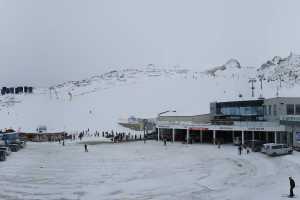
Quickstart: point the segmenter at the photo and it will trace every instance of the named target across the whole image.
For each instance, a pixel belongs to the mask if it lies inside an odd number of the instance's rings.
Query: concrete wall
[[[296,138],[296,132],[300,132],[300,127],[299,125],[296,125],[292,126],[286,126],[286,131],[293,134],[292,135],[293,146],[300,147],[300,141],[297,141]]]
[[[264,101],[264,105],[267,110],[267,112],[265,116],[265,119],[268,121],[276,121],[280,119],[280,116],[285,115],[287,115],[286,105],[289,104],[300,104],[300,98],[298,97],[278,97],[276,98],[267,99]],[[277,109],[276,115],[274,115],[274,106],[275,104]],[[271,104],[271,115],[269,115],[269,107]]]
[[[297,147],[300,147],[300,141],[298,140],[296,140],[296,132],[300,132],[300,126],[296,126],[294,127],[293,128],[293,145]]]

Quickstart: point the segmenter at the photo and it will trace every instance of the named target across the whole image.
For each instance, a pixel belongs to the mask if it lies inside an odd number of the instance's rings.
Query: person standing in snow
[[[243,147],[246,152],[247,148],[247,147],[244,143]]]
[[[164,142],[164,146],[168,145],[167,144],[167,141],[165,137],[163,140]]]
[[[242,153],[242,146],[240,144],[238,148],[239,154],[240,156]]]
[[[294,197],[294,195],[293,190],[295,186],[295,182],[292,177],[289,177],[290,185],[290,193],[289,197]]]
[[[86,152],[88,152],[87,144],[84,145],[85,151]]]
[[[247,154],[251,153],[250,152],[250,148],[248,146],[247,148]]]

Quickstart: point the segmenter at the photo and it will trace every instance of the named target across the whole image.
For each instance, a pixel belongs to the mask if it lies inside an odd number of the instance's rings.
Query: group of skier
[[[144,140],[145,143],[146,137],[147,136],[142,136],[142,134],[138,135],[136,134],[134,135],[129,132],[128,133],[122,132],[115,132],[112,130],[111,132],[105,131],[107,132],[102,132],[102,136],[106,138],[110,138],[112,141],[118,143],[116,142],[133,141],[140,140]]]
[[[72,134],[72,139],[75,140],[76,140],[76,138],[77,136],[79,140],[82,140],[83,137],[89,137],[93,136],[95,137],[99,137],[101,136],[99,131],[96,130],[95,132],[91,132],[89,128],[80,132],[78,133],[80,134]],[[104,137],[104,132],[102,132],[102,137]]]

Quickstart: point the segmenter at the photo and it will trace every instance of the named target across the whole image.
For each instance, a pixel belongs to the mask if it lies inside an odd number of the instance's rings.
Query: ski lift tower
[[[263,90],[263,82],[265,79],[264,74],[260,74],[259,76],[258,74],[258,78],[260,82],[260,89]]]
[[[254,84],[256,81],[256,79],[254,78],[250,78],[248,82],[251,83],[252,97],[254,97],[254,88],[255,90]]]

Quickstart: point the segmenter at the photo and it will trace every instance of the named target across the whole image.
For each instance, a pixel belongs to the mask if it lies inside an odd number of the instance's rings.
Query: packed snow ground
[[[297,183],[300,179],[300,153],[296,152],[292,155],[272,158],[260,153],[254,153],[238,155],[236,146],[224,145],[219,149],[213,145],[196,144],[190,145],[176,143],[165,146],[160,142],[154,141],[147,141],[146,145],[142,141],[128,143],[89,145],[89,153],[84,152],[83,144],[67,141],[65,146],[55,143],[29,143],[25,149],[11,155],[6,162],[0,162],[0,199],[9,200],[43,199],[52,200],[56,199],[73,200],[91,200],[95,199],[114,200],[152,199],[171,200],[195,199],[207,200],[218,199],[227,200],[282,199],[281,195],[289,193],[289,176],[295,177],[296,184],[295,193],[299,194]]]

